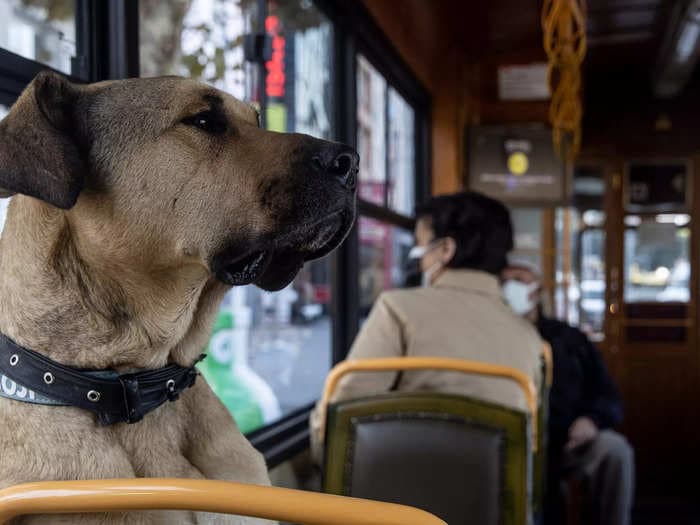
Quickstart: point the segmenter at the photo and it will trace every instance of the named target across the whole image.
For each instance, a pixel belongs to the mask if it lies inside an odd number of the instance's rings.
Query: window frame
[[[414,141],[415,145],[414,198],[416,203],[423,201],[431,194],[431,144],[430,140],[431,100],[428,92],[410,69],[388,38],[380,29],[363,3],[358,0],[314,0],[315,4],[328,15],[334,24],[336,36],[336,64],[344,66],[336,68],[337,100],[346,102],[338,105],[338,122],[344,125],[337,127],[338,140],[357,148],[357,55],[363,55],[387,81],[387,88],[393,88],[414,110]],[[333,364],[344,360],[359,329],[360,320],[359,271],[359,246],[357,222],[344,244],[334,255],[335,276],[334,281],[334,341]],[[414,217],[397,213],[385,206],[381,206],[358,198],[358,215],[377,220],[387,224],[410,230],[414,224]]]
[[[431,180],[431,145],[430,141],[431,103],[429,94],[378,26],[361,0],[313,0],[314,5],[328,18],[333,27],[334,64],[331,80],[334,102],[331,126],[337,140],[357,147],[356,84],[358,53],[370,61],[387,82],[414,110],[415,169],[414,174],[415,201],[419,202],[430,196]],[[70,79],[77,82],[90,82],[139,76],[139,31],[138,0],[76,0],[76,56],[73,61]],[[344,243],[330,258],[330,268],[332,331],[332,365],[344,359],[359,328],[359,242],[356,224]],[[264,455],[270,469],[309,447],[308,416],[314,404],[307,404],[273,423],[247,434],[252,444]],[[22,57],[5,49],[0,49],[0,103],[10,106],[39,71],[51,68],[39,62]],[[357,214],[405,229],[413,229],[414,217],[397,213],[388,208],[360,200]],[[256,0],[260,21],[264,20],[267,10],[267,0]],[[262,105],[266,102],[263,92]]]

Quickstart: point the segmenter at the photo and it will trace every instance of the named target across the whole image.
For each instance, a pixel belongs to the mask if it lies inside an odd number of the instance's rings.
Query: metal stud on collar
[[[43,377],[44,382],[49,385],[53,383],[54,381],[54,377],[52,373],[48,372],[46,372]]]
[[[87,399],[92,402],[97,402],[99,401],[101,397],[101,393],[97,391],[93,390],[90,390],[87,394]]]
[[[9,361],[10,365],[11,366],[15,366],[18,364],[19,360],[19,356],[16,354],[12,354]]]
[[[175,380],[173,379],[169,379],[166,383],[166,387],[169,392],[174,392],[175,388]]]

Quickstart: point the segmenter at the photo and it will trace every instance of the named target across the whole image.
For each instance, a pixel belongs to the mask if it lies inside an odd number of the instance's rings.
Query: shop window
[[[334,105],[331,81],[333,46],[332,24],[310,1],[294,0],[268,2],[268,14],[265,21],[265,29],[272,38],[273,58],[265,64],[266,75],[264,82],[267,98],[268,130],[297,132],[328,139],[332,139],[332,118]]]
[[[263,66],[245,61],[243,48],[245,35],[259,28],[255,2],[217,2],[193,0],[185,11],[179,11],[174,3],[157,0],[141,0],[139,4],[141,24],[141,76],[173,74],[199,79],[259,107],[265,115],[266,127],[274,131],[299,132],[323,138],[333,138],[333,93],[331,83],[333,39],[331,22],[310,2],[301,0],[269,2],[263,25],[272,40],[273,57]],[[251,286],[233,288],[225,298],[206,352],[209,356],[200,367],[214,390],[231,412],[244,432],[252,431],[318,399],[331,362],[332,331],[330,274],[328,259],[307,264],[292,284],[280,292],[270,293]]]
[[[365,217],[360,217],[358,227],[360,250],[359,254],[360,270],[359,278],[360,294],[360,309],[361,317],[366,317],[376,299],[382,291],[403,286],[406,280],[406,264],[408,252],[414,244],[412,232],[380,221]]]
[[[0,4],[0,47],[28,59],[36,61],[68,74],[71,74],[72,59],[76,54],[76,11],[75,0],[3,0]]]

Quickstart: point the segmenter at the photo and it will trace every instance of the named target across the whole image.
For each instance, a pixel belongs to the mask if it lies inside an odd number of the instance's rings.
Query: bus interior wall
[[[700,185],[692,181],[700,159],[700,100],[697,96],[700,80],[697,68],[675,97],[655,97],[653,88],[664,62],[673,59],[663,48],[671,33],[678,30],[673,24],[680,2],[657,0],[634,2],[592,0],[587,3],[588,50],[582,70],[582,96],[584,109],[582,150],[573,170],[595,167],[606,187],[596,206],[605,214],[604,330],[599,345],[624,397],[626,417],[623,429],[636,449],[638,469],[638,505],[650,510],[671,501],[689,505],[698,489],[695,473],[700,464],[697,445],[700,429],[696,412],[700,403],[697,300],[698,290]],[[391,0],[365,0],[366,7],[409,65],[428,88],[432,97],[432,192],[445,193],[465,188],[468,180],[468,147],[465,135],[470,125],[487,124],[548,123],[548,102],[506,102],[498,99],[496,69],[502,65],[545,62],[540,21],[542,1],[499,0],[492,2],[445,1],[429,5],[419,0],[406,0],[399,11]],[[679,161],[688,167],[687,203],[680,213],[687,217],[690,274],[687,296],[681,304],[629,301],[622,283],[631,263],[625,249],[630,211],[625,208],[626,173],[631,162],[657,163],[668,160]],[[558,278],[555,258],[562,250],[554,230],[558,215],[553,208],[541,208],[542,243],[540,251],[544,284],[552,302]],[[577,213],[585,211],[572,194],[570,204]],[[678,213],[678,209],[656,209],[658,215]]]

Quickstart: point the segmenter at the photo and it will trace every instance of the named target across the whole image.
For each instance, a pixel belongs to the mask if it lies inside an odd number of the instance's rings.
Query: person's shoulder
[[[441,300],[441,294],[439,289],[432,287],[415,287],[411,288],[395,289],[382,292],[379,296],[376,302],[383,307],[403,318],[415,317],[417,315],[423,315],[427,309],[432,308],[436,305],[436,302]]]
[[[543,341],[540,335],[532,322],[520,316],[513,314],[512,319],[513,326],[517,327],[518,331],[517,335],[523,344],[527,344],[535,350],[537,354],[541,353]]]
[[[537,324],[539,328],[551,331],[566,331],[571,326],[562,321],[552,318],[541,316],[538,321]]]
[[[420,302],[431,295],[432,289],[430,288],[416,287],[414,288],[395,289],[384,291],[380,294],[377,300],[379,302],[394,308],[401,308],[402,306]]]
[[[586,340],[587,336],[579,329],[563,321],[545,317],[541,317],[537,323],[537,327],[539,331],[545,339],[558,338],[564,338],[568,340]]]

